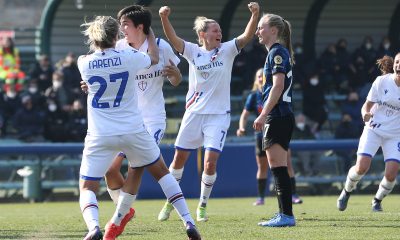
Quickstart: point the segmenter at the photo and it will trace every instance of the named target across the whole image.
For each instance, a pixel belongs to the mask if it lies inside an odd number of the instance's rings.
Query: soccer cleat
[[[258,198],[253,204],[253,206],[257,206],[264,205],[264,199],[262,198]]]
[[[201,240],[201,237],[198,231],[195,226],[191,222],[187,222],[186,225],[186,231],[188,238],[188,240]]]
[[[266,227],[291,227],[296,225],[294,216],[289,216],[282,213],[278,213],[272,218],[270,220],[258,223],[259,226]]]
[[[374,199],[372,201],[372,211],[375,212],[382,212],[383,210],[381,203],[382,202]]]
[[[166,202],[163,207],[158,216],[158,220],[161,221],[165,221],[169,219],[170,215],[171,212],[174,208],[172,204],[168,202]]]
[[[197,216],[196,220],[200,222],[204,222],[208,221],[208,217],[206,211],[206,207],[203,207],[199,206],[196,211]]]
[[[301,198],[296,194],[293,194],[292,197],[292,203],[295,204],[302,204],[303,202]]]
[[[348,201],[350,197],[350,193],[348,193],[343,189],[338,199],[337,200],[337,207],[339,211],[344,211],[347,207]]]
[[[132,208],[130,208],[129,211],[124,217],[121,221],[120,225],[118,226],[113,223],[109,222],[107,223],[105,227],[105,231],[104,240],[113,240],[123,232],[125,227],[129,221],[133,218],[135,214],[135,210]]]
[[[103,235],[99,227],[97,225],[95,228],[87,233],[83,240],[99,240],[103,239]]]

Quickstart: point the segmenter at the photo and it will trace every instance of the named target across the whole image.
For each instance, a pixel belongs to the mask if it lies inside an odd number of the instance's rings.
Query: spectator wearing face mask
[[[64,111],[68,111],[70,109],[68,92],[63,85],[63,76],[62,72],[58,71],[57,71],[53,73],[52,78],[52,86],[46,89],[45,93],[45,97],[52,100],[57,104],[57,108],[59,108]]]
[[[3,122],[1,131],[3,136],[5,136],[9,134],[9,130],[10,130],[10,134],[14,130],[9,128],[8,123],[18,110],[21,106],[21,100],[19,95],[16,91],[14,87],[14,85],[10,85],[7,89],[5,93],[3,95],[2,104],[2,108],[1,110],[3,114]]]
[[[367,71],[366,71],[368,78],[367,82],[372,82],[375,78],[374,72],[375,68],[375,64],[377,57],[377,51],[374,49],[373,44],[373,40],[371,36],[366,36],[364,39],[363,44],[357,49],[356,50],[353,57],[353,62],[355,62],[360,56],[364,62]]]
[[[313,73],[309,80],[305,85],[303,89],[303,112],[306,117],[313,122],[311,129],[313,133],[318,136],[318,132],[320,131],[322,126],[327,119],[327,113],[325,97],[324,98],[325,93],[324,88],[319,79],[319,73]]]
[[[68,116],[66,112],[60,109],[57,104],[53,99],[47,99],[47,104],[45,124],[44,135],[45,139],[46,139],[53,142],[64,142],[68,141],[68,133],[66,127],[65,127],[68,120]]]
[[[46,99],[43,93],[39,91],[38,82],[37,84],[37,79],[31,79],[28,84],[25,90],[21,95],[23,96],[28,95],[31,97],[31,100],[36,109],[45,112],[46,108]]]
[[[74,54],[72,53],[68,53],[65,58],[60,69],[63,74],[64,78],[63,85],[72,97],[73,96],[81,95],[81,91],[80,86],[81,76],[76,62],[76,58]]]
[[[48,56],[44,54],[40,56],[38,60],[31,68],[28,75],[30,79],[37,79],[39,91],[44,93],[44,91],[52,85],[52,75],[54,71]]]
[[[42,141],[43,139],[44,122],[45,116],[44,112],[36,110],[34,106],[31,97],[28,95],[24,95],[21,100],[22,106],[16,113],[13,117],[13,123],[14,127],[17,132],[17,136],[20,140],[28,142],[37,141]]]
[[[378,50],[377,57],[380,58],[385,57],[383,56],[388,56],[393,58],[395,53],[393,47],[389,38],[390,37],[384,36],[386,37],[383,37]]]
[[[291,153],[293,157],[297,158],[297,164],[302,175],[307,176],[312,176],[318,174],[318,169],[317,167],[319,159],[320,153],[316,151],[295,151]],[[295,118],[295,122],[296,124],[293,132],[292,139],[296,140],[310,140],[315,139],[315,137],[311,130],[310,126],[306,122],[306,118],[304,114],[300,113]]]
[[[336,86],[339,86],[341,80],[337,76],[340,69],[340,65],[339,67],[336,51],[336,48],[334,44],[329,44],[328,46],[321,55],[319,59],[320,64],[320,68],[319,73],[320,79],[324,86],[327,90],[331,91],[335,90]]]
[[[296,78],[294,85],[295,88],[297,84],[300,84],[302,86],[303,86],[305,81],[306,81],[306,72],[305,68],[306,62],[306,58],[304,54],[303,47],[301,43],[298,42],[294,44],[294,58],[296,61],[293,67],[293,74]]]
[[[339,69],[337,75],[337,76],[340,80],[340,84],[338,90],[339,92],[343,92],[344,90],[348,88],[349,80],[350,69],[349,68],[351,61],[351,56],[349,52],[347,50],[347,46],[348,44],[346,39],[342,38],[341,37],[336,44],[336,53]]]

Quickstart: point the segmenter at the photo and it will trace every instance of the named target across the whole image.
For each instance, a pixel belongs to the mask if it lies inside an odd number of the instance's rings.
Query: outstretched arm
[[[257,2],[251,2],[247,5],[252,15],[247,25],[245,30],[241,35],[236,38],[238,48],[241,49],[253,38],[257,28],[259,13],[259,6]]]
[[[177,36],[174,29],[169,20],[169,16],[171,12],[171,10],[168,6],[164,6],[160,8],[159,13],[164,32],[167,38],[175,49],[177,51],[180,53],[183,53],[184,47],[184,42],[181,38]]]
[[[159,58],[159,50],[157,45],[156,42],[153,30],[150,27],[149,35],[147,36],[148,40],[148,54],[150,57],[151,61],[151,65],[155,65],[158,64]]]

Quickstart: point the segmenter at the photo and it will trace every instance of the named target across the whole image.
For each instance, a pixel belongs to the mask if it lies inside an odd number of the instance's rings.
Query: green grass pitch
[[[400,196],[394,194],[387,197],[383,202],[384,213],[371,213],[371,204],[372,195],[352,195],[347,211],[339,212],[336,208],[336,196],[304,197],[304,204],[293,206],[298,226],[290,228],[265,228],[257,226],[258,222],[273,215],[277,208],[276,198],[268,197],[264,206],[252,206],[253,198],[233,198],[211,199],[208,206],[209,222],[196,223],[204,240],[233,239],[242,240],[275,239],[291,239],[295,240],[308,239],[360,239],[364,240],[375,239],[399,239],[400,221]],[[81,239],[86,231],[86,227],[81,216],[78,202],[51,202],[53,203],[19,204],[0,204],[0,239]],[[134,205],[137,212],[136,218],[128,224],[124,233],[117,239],[140,239],[165,240],[186,239],[183,225],[176,213],[172,214],[170,220],[163,222],[158,222],[156,218],[163,204],[163,200],[137,200]],[[100,201],[100,222],[103,227],[113,214],[114,207],[111,201]],[[191,198],[188,202],[191,211],[194,216],[197,200]]]

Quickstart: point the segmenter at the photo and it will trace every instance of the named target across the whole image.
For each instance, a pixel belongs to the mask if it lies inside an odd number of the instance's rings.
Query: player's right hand
[[[365,112],[367,113],[364,113],[363,117],[363,121],[366,122],[368,122],[373,116],[373,114],[369,112]]]
[[[88,87],[85,81],[80,81],[80,86],[82,91],[87,94],[88,92]]]
[[[159,13],[160,17],[168,17],[170,15],[171,11],[171,9],[167,6],[163,6],[159,9]]]
[[[245,135],[245,129],[240,128],[238,129],[237,130],[236,134],[239,138],[240,137]]]

